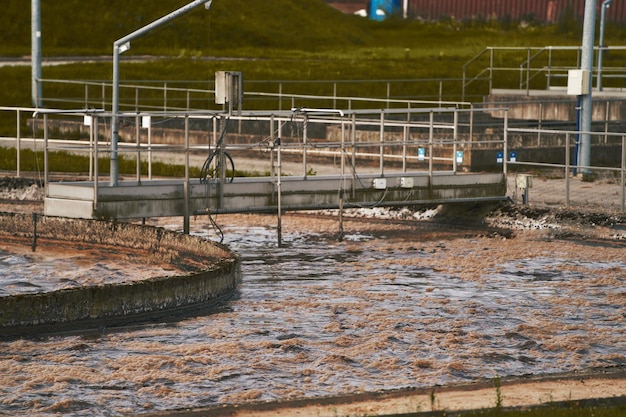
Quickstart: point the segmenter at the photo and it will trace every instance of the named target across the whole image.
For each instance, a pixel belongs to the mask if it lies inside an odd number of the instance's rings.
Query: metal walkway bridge
[[[471,139],[471,110],[445,109],[360,110],[346,111],[298,108],[287,111],[233,115],[209,112],[163,113],[128,113],[121,116],[119,155],[136,163],[136,172],[113,182],[101,165],[114,154],[106,138],[110,113],[95,111],[59,112],[44,110],[35,115],[44,137],[46,189],[44,209],[46,215],[82,218],[124,219],[172,216],[191,216],[202,214],[272,212],[360,207],[425,205],[446,203],[495,201],[506,199],[506,162],[498,161],[495,154],[506,154],[505,126],[494,126],[498,140],[476,142]],[[90,176],[88,181],[48,182],[48,161],[53,150],[88,155],[90,163]],[[184,165],[184,178],[156,177],[152,175],[153,165],[158,161]],[[89,141],[52,140],[51,131],[63,138],[71,128],[89,131]],[[485,153],[489,162],[480,166],[480,172],[475,172],[476,159],[484,159]],[[160,129],[165,120],[180,128]],[[257,175],[242,177],[240,169]]]

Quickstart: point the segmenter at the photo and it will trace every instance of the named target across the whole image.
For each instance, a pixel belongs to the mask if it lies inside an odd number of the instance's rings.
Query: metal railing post
[[[433,142],[434,138],[434,114],[432,110],[430,110],[429,117],[429,178],[432,185],[433,165],[433,150],[434,146]]]
[[[282,144],[279,142],[277,146],[277,180],[276,184],[277,188],[277,223],[278,221],[277,229],[278,247],[282,247],[282,188],[282,178],[281,180],[282,172]]]
[[[537,146],[540,147],[541,145],[541,138],[542,124],[543,104],[544,103],[539,103],[538,125],[537,138]]]
[[[16,174],[18,178],[21,176],[21,113],[19,109],[17,109],[16,114],[17,124],[16,129],[17,127],[16,148],[17,157],[16,164]]]
[[[150,121],[148,127],[148,179],[151,180],[152,178],[152,152],[153,154],[152,147],[152,123],[151,118],[150,116]]]
[[[386,84],[386,90],[387,108],[389,108],[391,96],[390,92],[391,88],[391,87],[389,80]]]
[[[351,162],[352,170],[351,168],[352,176],[352,198],[356,198],[356,168],[355,170],[356,162],[356,115],[352,113],[351,122],[351,141],[352,149]]]
[[[453,116],[453,166],[453,170],[456,174],[458,168],[457,163],[457,155],[458,125],[458,110],[455,110]]]
[[[189,114],[185,115],[184,124],[185,155],[185,177],[183,185],[184,218],[183,221],[183,233],[188,235],[190,232],[190,180],[189,157]],[[222,167],[222,171],[225,172],[225,163]],[[222,180],[220,177],[220,181]]]
[[[531,49],[529,48],[528,47],[527,51],[526,80],[526,94],[529,95],[530,87],[530,69],[531,61],[530,63],[531,57]]]
[[[566,136],[565,159],[565,178],[566,184],[565,188],[566,196],[566,207],[569,207],[570,201],[570,174],[569,176],[570,170],[570,132],[566,132]]]
[[[93,146],[94,170],[94,175],[93,179],[94,183],[94,212],[97,208],[98,198],[98,187],[99,173],[98,156],[99,158],[98,151],[98,119],[95,115],[91,123],[94,125],[95,139]]]
[[[490,49],[490,59],[489,78],[489,92],[490,94],[493,88],[493,81],[494,61],[494,55],[495,51],[492,47],[492,49]]]
[[[384,174],[384,128],[385,118],[384,111],[381,111],[380,119],[379,138],[379,146],[380,150],[379,159],[379,171],[381,176],[385,175]]]
[[[551,75],[552,69],[551,71],[552,65],[552,46],[548,47],[548,66],[546,80],[546,89],[547,91],[550,87],[551,83]]]
[[[164,113],[167,113],[167,83],[168,82],[164,83],[163,92],[164,100],[163,105],[163,109]]]
[[[305,113],[304,117],[303,130],[303,177],[307,177],[307,154],[308,132],[308,117]]]
[[[48,144],[48,116],[45,112],[43,119],[44,119],[44,171],[45,193],[46,197],[48,194],[49,177]]]
[[[140,129],[140,117],[138,112],[135,117],[135,122],[136,144],[137,149],[136,152],[136,179],[138,183],[141,183],[141,153],[140,148],[141,150]]]
[[[106,84],[107,83],[103,82],[101,84],[102,106],[103,110],[106,106]]]
[[[90,115],[91,119],[89,126],[89,180],[93,180],[94,178],[93,169],[94,171],[94,162],[93,160],[94,156],[93,152],[94,134],[94,123],[95,117]]]
[[[403,130],[403,138],[402,161],[402,170],[403,172],[407,172],[407,143],[409,139],[409,133],[410,119],[411,121],[410,114],[410,108],[407,114],[407,123],[404,125]]]
[[[509,130],[508,123],[508,109],[505,109],[504,113],[504,117],[503,152],[503,172],[505,180],[507,183],[507,189],[508,187],[508,169],[507,165],[508,157],[508,128]]]
[[[621,185],[622,187],[621,192],[621,211],[624,212],[626,205],[626,135],[622,135],[622,156],[621,179]]]

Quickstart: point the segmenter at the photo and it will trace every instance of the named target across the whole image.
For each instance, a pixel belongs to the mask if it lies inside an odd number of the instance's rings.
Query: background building
[[[584,12],[585,0],[407,0],[407,18],[416,18],[435,21],[448,18],[453,18],[457,20],[485,19],[532,20],[548,23],[556,23],[565,13],[570,17],[582,19]],[[329,4],[347,13],[353,13],[359,10],[369,10],[372,1],[364,0],[328,0]],[[614,0],[605,14],[608,22],[626,22],[626,1]],[[597,0],[598,16],[603,0]]]

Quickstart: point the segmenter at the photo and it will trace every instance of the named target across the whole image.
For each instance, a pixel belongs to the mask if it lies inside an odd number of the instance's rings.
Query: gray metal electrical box
[[[215,74],[215,103],[223,105],[228,104],[231,111],[236,106],[240,111],[243,101],[243,76],[241,72],[227,71],[217,71]]]

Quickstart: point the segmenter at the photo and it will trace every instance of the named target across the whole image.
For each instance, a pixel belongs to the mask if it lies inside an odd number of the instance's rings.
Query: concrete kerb
[[[54,331],[75,330],[82,328],[95,328],[144,320],[154,315],[170,312],[205,308],[234,293],[240,278],[240,263],[237,256],[221,245],[196,237],[145,226],[88,220],[81,220],[10,213],[0,213],[0,235],[6,241],[29,246],[36,250],[36,246],[45,242],[76,246],[89,245],[108,248],[114,251],[134,250],[146,255],[146,264],[152,260],[174,264],[189,272],[181,275],[155,277],[137,281],[77,287],[41,293],[11,295],[0,298],[0,337],[10,337]]]

